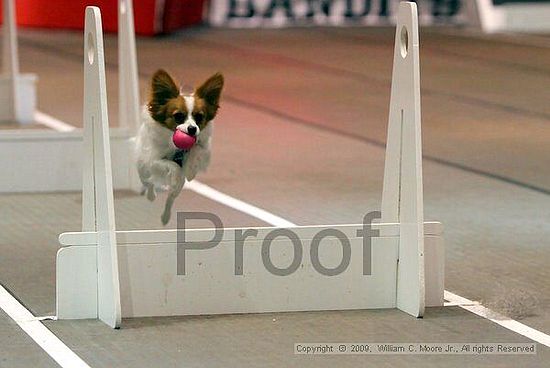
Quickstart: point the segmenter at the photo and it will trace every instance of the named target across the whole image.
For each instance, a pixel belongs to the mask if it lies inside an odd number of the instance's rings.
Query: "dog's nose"
[[[194,136],[196,134],[197,130],[198,129],[194,126],[189,126],[187,129],[187,134],[191,135],[189,136]]]

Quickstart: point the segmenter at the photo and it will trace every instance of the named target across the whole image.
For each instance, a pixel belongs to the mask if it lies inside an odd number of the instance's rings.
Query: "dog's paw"
[[[193,167],[194,168],[189,168],[186,170],[185,177],[188,180],[186,181],[190,181],[194,179],[198,171]]]

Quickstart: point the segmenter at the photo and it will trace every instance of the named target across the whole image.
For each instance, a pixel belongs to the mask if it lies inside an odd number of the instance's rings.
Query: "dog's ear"
[[[169,99],[177,97],[179,95],[179,91],[174,81],[168,73],[164,69],[160,69],[155,72],[152,78],[151,90],[154,98],[160,101],[161,100],[167,101]]]
[[[178,96],[179,95],[179,91],[175,83],[169,74],[164,69],[158,69],[152,77],[151,86],[151,94],[149,104],[149,110],[153,118],[157,120],[161,119],[162,112],[162,108],[166,103],[169,100]]]
[[[195,94],[198,97],[204,99],[208,106],[211,113],[211,118],[213,118],[219,106],[219,102],[224,83],[224,76],[220,73],[216,73],[204,82],[200,87],[196,89]]]

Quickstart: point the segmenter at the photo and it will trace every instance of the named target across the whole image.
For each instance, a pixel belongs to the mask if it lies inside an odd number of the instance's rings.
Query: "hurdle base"
[[[37,76],[34,74],[19,74],[16,79],[17,84],[16,89],[18,95],[16,100],[18,104],[17,114],[10,108],[12,104],[12,100],[11,96],[12,92],[12,77],[7,75],[0,75],[0,123],[7,123],[30,124],[34,122],[34,114],[36,109],[37,97],[36,90]]]
[[[303,257],[299,268],[293,273],[286,276],[272,275],[262,263],[262,241],[269,232],[278,228],[259,228],[257,237],[247,239],[243,247],[243,275],[234,275],[235,251],[234,229],[225,229],[222,241],[214,247],[187,252],[185,275],[178,275],[177,230],[117,231],[122,318],[137,317],[251,313],[396,308],[399,224],[379,224],[390,231],[391,236],[372,238],[371,275],[363,275],[363,238],[357,237],[357,231],[363,229],[362,225],[309,226],[290,228],[303,243]],[[59,238],[62,245],[57,257],[57,315],[59,319],[82,319],[97,318],[98,303],[97,244],[98,232],[62,233]],[[351,252],[350,264],[343,273],[333,276],[322,275],[313,267],[310,257],[312,236],[325,229],[338,229],[350,240]],[[425,306],[443,306],[444,257],[441,223],[425,223]],[[320,262],[327,267],[334,267],[336,260],[342,259],[342,246],[337,239],[326,238],[319,249]],[[292,245],[288,239],[274,240],[271,250],[272,263],[284,268],[292,262]],[[186,240],[203,242],[212,239],[213,229],[186,230]]]

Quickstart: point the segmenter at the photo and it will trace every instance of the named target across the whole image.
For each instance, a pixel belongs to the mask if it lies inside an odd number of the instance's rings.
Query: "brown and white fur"
[[[206,170],[210,162],[211,148],[212,121],[216,115],[224,82],[223,74],[218,73],[214,74],[192,93],[187,95],[182,94],[169,74],[163,70],[159,70],[152,76],[150,100],[143,110],[141,118],[142,122],[136,141],[137,168],[143,187],[142,194],[146,194],[148,199],[152,201],[156,198],[156,190],[168,190],[168,195],[161,220],[165,226],[170,219],[173,202],[182,190],[186,180],[190,181],[194,179],[198,172]],[[176,129],[196,137],[197,141],[191,149],[183,154],[185,158],[181,167],[173,160],[178,148],[173,144],[172,135]]]

